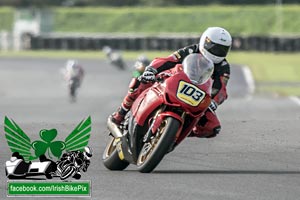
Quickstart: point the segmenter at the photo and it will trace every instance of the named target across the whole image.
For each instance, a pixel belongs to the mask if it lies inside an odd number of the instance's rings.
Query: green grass
[[[0,31],[6,30],[7,31],[11,31],[13,26],[14,11],[13,8],[5,7],[0,7]]]
[[[254,76],[256,81],[261,82],[300,82],[300,53],[273,53],[251,52],[231,52],[228,57],[228,60],[233,63],[237,63],[244,64],[250,67]]]
[[[228,57],[228,61],[231,63],[247,65],[251,70],[257,83],[262,83],[256,91],[265,93],[266,91],[283,95],[295,95],[300,96],[300,88],[296,86],[300,84],[300,53],[290,54],[292,53],[276,53],[248,52],[231,52]],[[92,59],[105,59],[105,55],[100,51],[23,51],[19,52],[1,52],[0,57],[20,57],[43,58],[61,58]],[[126,60],[134,60],[141,54],[145,54],[148,58],[152,59],[156,57],[165,57],[172,53],[172,51],[153,51],[145,52],[125,51],[127,52],[122,52],[123,56]],[[281,86],[277,84],[281,82],[286,83]]]
[[[144,33],[148,34],[167,33],[181,33],[198,34],[210,26],[221,26],[226,28],[234,35],[248,35],[252,34],[261,35],[284,34],[300,34],[300,5],[288,5],[283,6],[281,11],[276,7],[272,5],[264,6],[224,6],[215,5],[211,6],[175,7],[166,8],[148,7],[129,7],[113,8],[109,7],[65,8],[55,8],[55,24],[54,22],[55,31],[64,32],[71,32],[73,31],[99,33]],[[281,30],[277,20],[280,13],[282,17],[282,28]]]
[[[300,31],[300,5],[285,5],[280,9],[274,5],[257,6],[253,5],[249,6],[223,6],[219,5],[203,6],[181,7],[166,7],[162,8],[154,7],[122,7],[118,8],[106,7],[94,7],[72,8],[59,7],[53,8],[54,18],[54,32],[74,32],[97,33],[141,33],[150,35],[174,33],[179,34],[199,34],[209,26],[222,26],[228,29],[234,35],[269,35],[280,34],[299,35]],[[0,30],[6,30],[11,31],[13,26],[14,8],[4,7],[0,7]],[[279,16],[282,16],[282,28],[278,22]]]
[[[282,87],[276,86],[261,86],[256,89],[256,93],[263,94],[276,94],[282,96],[300,96],[300,87],[280,86]]]

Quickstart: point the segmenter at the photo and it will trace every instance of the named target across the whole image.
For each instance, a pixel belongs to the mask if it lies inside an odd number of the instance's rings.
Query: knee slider
[[[218,126],[213,129],[213,133],[216,135],[220,133],[221,129],[221,126]]]
[[[221,130],[221,126],[218,126],[213,129],[213,133],[212,134],[207,136],[206,138],[211,138],[215,137],[219,134]]]

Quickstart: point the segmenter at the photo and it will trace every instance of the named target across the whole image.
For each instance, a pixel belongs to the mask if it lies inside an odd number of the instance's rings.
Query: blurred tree
[[[43,6],[60,5],[61,0],[0,0],[0,5],[2,6],[6,6],[23,7],[36,6],[40,7]]]
[[[137,4],[138,2],[138,0],[103,0],[99,1],[95,0],[90,0],[90,3],[91,1],[93,5],[97,5],[112,6],[133,6]]]
[[[138,0],[138,4],[140,5],[153,6],[169,6],[176,5],[176,1],[178,0],[170,0],[166,1],[162,0]]]
[[[276,4],[276,0],[166,0],[108,0],[0,0],[0,6],[10,6],[21,7],[36,6],[40,7],[47,6],[165,6],[188,5],[198,5],[219,4],[234,4],[238,5],[249,4]],[[300,0],[283,0],[282,4],[299,4]]]

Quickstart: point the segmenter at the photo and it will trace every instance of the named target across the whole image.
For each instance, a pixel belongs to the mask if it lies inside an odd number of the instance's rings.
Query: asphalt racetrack
[[[83,175],[81,180],[92,180],[92,194],[91,199],[104,200],[118,199],[143,200],[157,199],[168,200],[186,199],[225,200],[254,200],[261,199],[265,200],[300,199],[300,106],[286,97],[251,96],[241,70],[235,66],[232,67],[232,77],[229,83],[229,98],[223,105],[219,107],[217,112],[222,124],[222,130],[219,136],[213,139],[188,138],[171,153],[166,156],[152,174],[140,174],[133,165],[121,172],[113,172],[106,169],[102,163],[102,153],[109,138],[106,129],[106,119],[119,105],[123,97],[126,93],[128,84],[131,77],[130,70],[121,71],[111,66],[105,60],[80,60],[86,73],[82,86],[79,91],[77,103],[69,103],[67,89],[60,72],[66,61],[61,59],[0,58],[0,118],[1,122],[0,141],[0,172],[1,178],[0,187],[1,199],[6,199],[7,189],[7,180],[4,169],[5,161],[10,159],[11,154],[6,141],[3,128],[4,116],[12,118],[32,140],[40,139],[38,134],[41,129],[50,129],[55,128],[59,131],[56,139],[63,140],[84,117],[92,116],[92,130],[89,144],[94,150],[90,168]],[[32,199],[32,197],[26,197],[22,199]],[[60,199],[75,199],[65,197]],[[8,199],[21,199],[11,197]]]

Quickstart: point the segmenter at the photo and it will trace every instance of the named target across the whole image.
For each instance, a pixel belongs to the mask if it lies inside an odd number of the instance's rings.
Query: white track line
[[[249,89],[249,90],[250,95],[251,97],[255,90],[255,82],[251,71],[249,67],[247,66],[242,66],[242,70],[247,84]],[[295,103],[300,106],[300,97],[294,96],[290,96],[289,99]]]
[[[247,83],[249,91],[249,95],[250,97],[254,94],[255,90],[255,82],[251,71],[249,67],[247,66],[242,66],[242,71],[244,75],[246,83]]]
[[[290,96],[289,99],[296,103],[296,104],[300,106],[300,98],[295,96]]]

